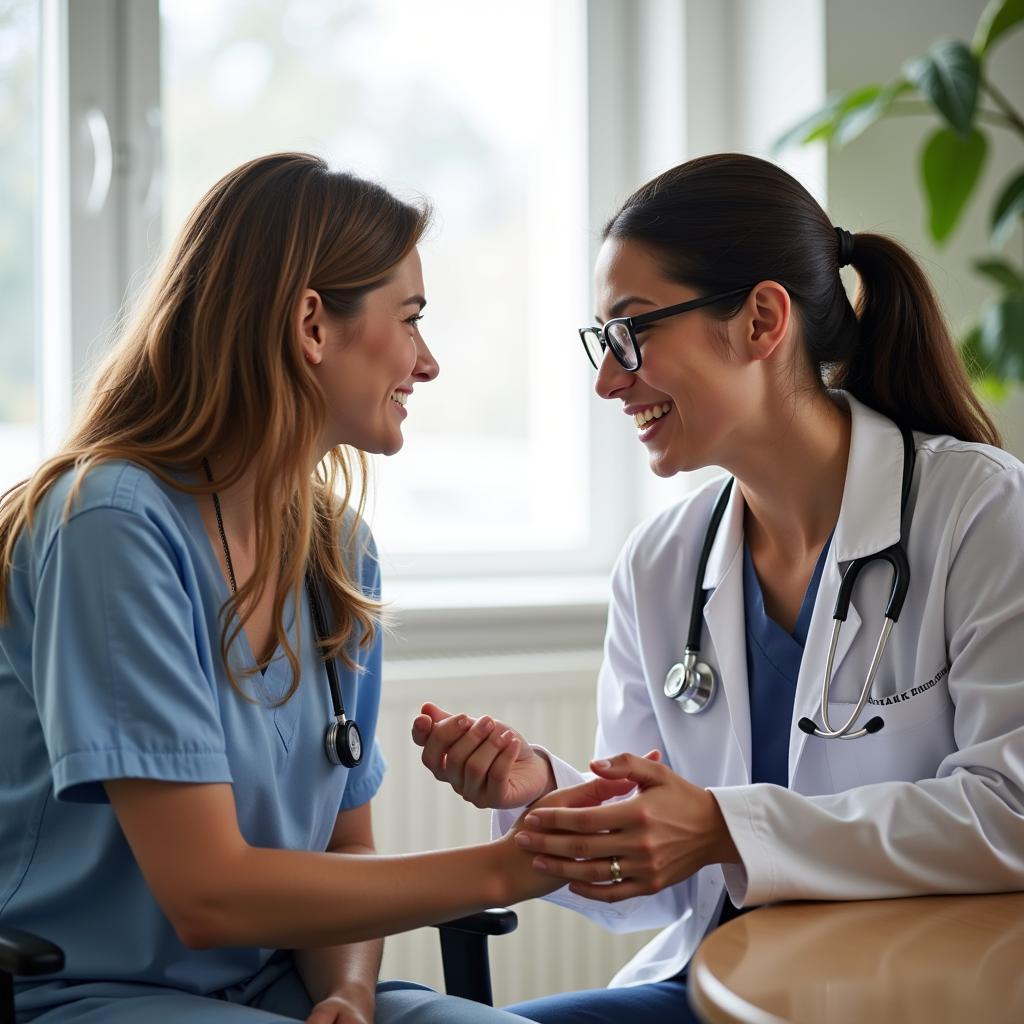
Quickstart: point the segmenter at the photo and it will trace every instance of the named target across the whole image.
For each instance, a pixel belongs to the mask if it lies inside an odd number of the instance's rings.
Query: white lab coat
[[[604,662],[599,676],[596,757],[658,749],[674,772],[715,793],[742,861],[742,866],[710,866],[663,892],[606,906],[560,890],[547,899],[579,911],[616,932],[665,927],[612,981],[612,986],[653,982],[679,973],[719,913],[725,887],[737,907],[789,899],[860,899],[1024,889],[1024,465],[1001,449],[916,433],[917,464],[909,500],[910,591],[874,682],[872,700],[859,721],[880,714],[886,724],[879,733],[850,741],[809,737],[796,727],[802,715],[820,721],[821,684],[841,572],[848,560],[882,550],[899,539],[903,444],[893,422],[842,393],[852,413],[851,447],[841,511],[821,579],[801,665],[790,729],[789,788],[750,783],[750,736],[743,587],[743,497],[734,487],[706,568],[703,587],[714,590],[705,604],[701,655],[716,669],[721,689],[704,713],[688,716],[662,693],[666,670],[682,656],[700,550],[721,478],[634,530],[614,571]],[[837,649],[830,705],[831,723],[844,722],[856,702],[876,644],[891,583],[891,568],[879,560],[861,572]],[[552,756],[559,787],[577,784],[587,776]],[[495,812],[494,833],[508,830],[518,812]]]

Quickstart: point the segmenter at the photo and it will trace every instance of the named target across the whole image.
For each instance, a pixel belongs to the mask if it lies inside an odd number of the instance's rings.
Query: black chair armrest
[[[518,919],[515,912],[506,908],[493,908],[456,919],[434,926],[443,930],[451,930],[484,936],[510,934],[516,930],[518,925]]]
[[[0,971],[13,976],[29,976],[53,973],[62,969],[64,965],[64,953],[60,947],[36,935],[13,928],[0,925]]]
[[[517,929],[518,919],[514,911],[502,908],[494,908],[437,925],[440,937],[445,985],[448,994],[462,997],[487,1005],[494,1005],[487,942],[489,935],[509,934]]]
[[[0,1024],[15,1024],[13,977],[49,974],[61,970],[64,965],[64,953],[60,947],[36,935],[0,924]]]

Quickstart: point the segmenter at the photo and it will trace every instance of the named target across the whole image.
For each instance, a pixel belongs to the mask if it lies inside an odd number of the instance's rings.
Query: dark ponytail
[[[849,257],[861,280],[855,313],[839,277],[841,239],[822,208],[796,179],[772,163],[743,154],[721,154],[692,160],[666,172],[640,188],[607,224],[603,236],[634,240],[650,247],[667,279],[708,292],[726,292],[775,279],[787,289],[799,315],[807,356],[823,386],[846,389],[864,403],[907,428],[1001,446],[1000,435],[973,391],[931,287],[914,258],[893,240],[876,234],[855,234]],[[709,307],[710,314],[726,318],[736,313],[744,299]]]
[[[900,244],[880,234],[855,234],[852,263],[861,280],[855,309],[859,324],[859,341],[835,380],[837,385],[896,421],[928,433],[946,434],[965,440],[1001,446],[1000,435],[974,393],[931,286],[917,262]]]

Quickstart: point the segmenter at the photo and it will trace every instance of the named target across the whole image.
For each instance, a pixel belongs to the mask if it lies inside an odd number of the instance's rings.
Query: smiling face
[[[765,383],[764,354],[747,346],[747,322],[757,334],[756,314],[745,320],[748,306],[757,311],[754,291],[740,312],[724,325],[728,340],[721,338],[722,325],[701,308],[662,320],[636,331],[643,363],[636,373],[627,372],[606,352],[594,387],[601,398],[622,400],[624,412],[633,419],[639,438],[647,449],[652,470],[661,477],[710,465],[729,465],[729,456],[761,400]],[[637,315],[700,297],[698,291],[666,279],[650,250],[638,242],[608,237],[599,253],[595,274],[599,321]]]
[[[408,414],[406,407],[415,385],[435,379],[439,368],[423,339],[418,326],[425,300],[421,261],[415,248],[396,266],[386,282],[366,295],[361,313],[353,319],[341,320],[328,314],[315,291],[306,291],[300,301],[301,332],[304,355],[316,374],[327,401],[322,451],[343,443],[370,453],[395,454],[403,445],[402,424]]]

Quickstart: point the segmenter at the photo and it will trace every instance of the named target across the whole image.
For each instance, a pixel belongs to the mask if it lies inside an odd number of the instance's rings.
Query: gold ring
[[[610,866],[611,882],[614,884],[620,884],[624,881],[619,860],[617,856],[612,856],[610,859]]]

